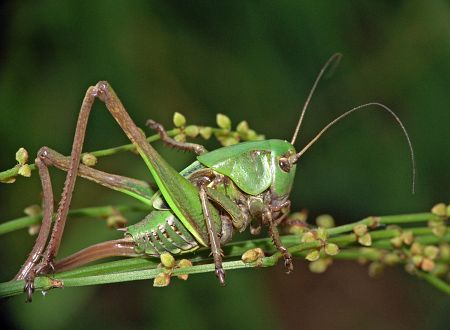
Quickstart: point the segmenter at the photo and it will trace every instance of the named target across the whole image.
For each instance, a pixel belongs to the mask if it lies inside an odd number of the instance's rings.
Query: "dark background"
[[[332,214],[342,224],[368,215],[395,214],[427,211],[436,201],[448,202],[450,184],[448,129],[449,121],[450,9],[447,1],[137,1],[99,1],[28,1],[1,3],[0,8],[0,169],[7,169],[15,165],[14,154],[19,147],[26,147],[33,156],[43,144],[69,154],[78,110],[87,87],[105,78],[110,82],[137,123],[143,127],[146,119],[152,118],[170,127],[173,111],[183,112],[191,123],[214,125],[216,112],[225,113],[236,123],[245,118],[253,128],[269,137],[290,139],[302,104],[316,76],[326,59],[337,50],[344,54],[343,61],[331,79],[322,81],[309,109],[297,147],[303,145],[330,120],[354,106],[371,101],[383,102],[400,116],[408,130],[415,148],[418,174],[416,195],[411,194],[411,169],[407,145],[401,131],[389,115],[380,111],[368,111],[351,116],[326,134],[299,162],[292,198],[294,210],[309,209],[312,216],[326,212]],[[229,271],[226,288],[220,288],[213,274],[194,275],[186,282],[174,280],[170,287],[156,290],[149,281],[51,291],[45,298],[36,293],[33,304],[24,304],[24,295],[0,302],[2,326],[32,329],[82,329],[101,326],[111,328],[181,328],[314,329],[318,328],[353,329],[442,329],[450,327],[449,298],[399,268],[387,270],[381,279],[370,279],[366,266],[337,261],[324,275],[312,275],[305,261],[297,261],[293,275],[286,276],[281,266],[272,269]],[[19,178],[14,185],[0,185],[0,221],[20,216],[24,207],[40,201],[40,185],[35,172],[31,179]],[[95,219],[75,219],[68,224],[60,255],[66,255],[90,244],[119,235]],[[94,150],[127,143],[126,138],[101,104],[97,103],[89,124],[85,150]],[[0,238],[0,281],[11,279],[35,241],[24,230]],[[118,203],[136,203],[132,199],[89,183],[78,181],[72,207],[80,207]],[[99,168],[147,180],[150,175],[142,161],[131,153],[100,159]],[[174,167],[180,169],[193,160],[191,155],[158,148]],[[55,192],[60,191],[63,175],[53,169]],[[130,215],[130,221],[136,221],[142,215]]]

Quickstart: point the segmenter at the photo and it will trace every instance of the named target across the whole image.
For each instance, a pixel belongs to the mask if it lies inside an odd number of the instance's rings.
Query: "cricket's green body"
[[[262,210],[253,210],[262,203],[269,203],[271,207],[277,208],[287,201],[292,185],[295,174],[295,165],[287,172],[280,168],[280,158],[289,154],[295,154],[295,149],[289,142],[281,140],[268,140],[264,141],[246,142],[218,149],[198,156],[197,160],[175,177],[188,180],[194,188],[200,178],[208,177],[210,189],[210,199],[214,199],[213,207],[216,211],[214,221],[217,230],[220,235],[222,244],[228,242],[231,238],[234,230],[244,231],[252,220],[259,221],[256,217]],[[202,246],[208,246],[208,233],[203,220],[198,223],[191,223],[183,217],[179,217],[175,210],[169,208],[171,199],[169,191],[160,190],[153,199],[154,210],[140,222],[127,228],[127,234],[133,238],[137,246],[136,250],[155,257],[163,252],[178,254],[194,251]],[[237,227],[232,225],[237,218],[245,214],[245,220]],[[161,200],[161,193],[167,204]],[[176,183],[169,188],[180,185]]]

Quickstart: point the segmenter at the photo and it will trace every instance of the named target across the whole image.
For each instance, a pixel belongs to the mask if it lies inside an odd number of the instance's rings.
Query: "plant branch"
[[[358,237],[353,231],[356,225],[360,224],[367,219],[325,230],[326,238],[318,238],[308,242],[304,242],[306,235],[286,235],[281,237],[283,243],[292,255],[301,258],[309,255],[313,251],[320,251],[320,258],[312,263],[326,262],[332,258],[338,260],[365,260],[370,262],[388,265],[394,264],[411,265],[414,259],[410,257],[411,242],[400,247],[394,246],[392,239],[400,237],[406,230],[414,235],[414,242],[427,246],[448,245],[450,241],[450,231],[442,236],[436,236],[428,226],[408,227],[414,224],[436,218],[431,212],[406,215],[396,215],[385,217],[379,217],[379,224],[384,224],[384,221],[401,226],[407,226],[404,230],[400,227],[393,229],[378,225],[370,234],[372,238],[372,243],[370,247],[362,247],[358,242]],[[159,258],[132,258],[106,262],[82,267],[69,271],[58,273],[51,276],[41,276],[36,279],[36,289],[45,291],[57,287],[71,287],[149,279],[154,279],[165,271],[171,276],[187,275],[214,271],[214,263],[209,254],[209,250],[205,248],[195,253],[185,255],[194,265],[190,267],[167,269],[159,267]],[[224,269],[228,270],[244,268],[269,267],[276,265],[282,256],[274,247],[270,238],[260,238],[238,242],[232,242],[224,247]],[[414,272],[418,277],[422,278],[444,293],[450,294],[450,287],[448,283],[438,277],[432,270],[424,271],[420,265],[415,265]],[[23,292],[23,281],[11,281],[0,284],[0,298],[19,294]],[[236,260],[245,252],[259,247],[267,254],[271,255],[246,264],[241,260]],[[338,245],[341,250],[337,255],[327,255],[325,246],[332,243]],[[448,265],[449,260],[436,258],[433,262]],[[399,258],[394,263],[388,262],[388,255],[395,255]],[[73,211],[82,214],[86,209]],[[317,233],[317,229],[311,229],[310,233]],[[88,214],[93,215],[89,211],[97,208],[88,208]]]

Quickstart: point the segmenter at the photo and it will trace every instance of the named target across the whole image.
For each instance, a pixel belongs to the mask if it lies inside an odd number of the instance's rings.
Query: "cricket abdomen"
[[[130,235],[136,244],[136,252],[152,256],[158,256],[164,252],[169,252],[173,254],[180,254],[190,252],[196,250],[201,246],[183,225],[181,221],[169,210],[155,210],[148,215],[140,222],[127,228],[126,235]]]

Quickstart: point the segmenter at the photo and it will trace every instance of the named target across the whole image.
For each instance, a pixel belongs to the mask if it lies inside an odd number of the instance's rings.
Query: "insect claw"
[[[285,258],[284,263],[286,270],[286,274],[290,274],[293,270],[293,265],[292,258],[290,256],[287,258]]]
[[[225,286],[225,272],[223,268],[217,268],[215,272],[221,286]]]

